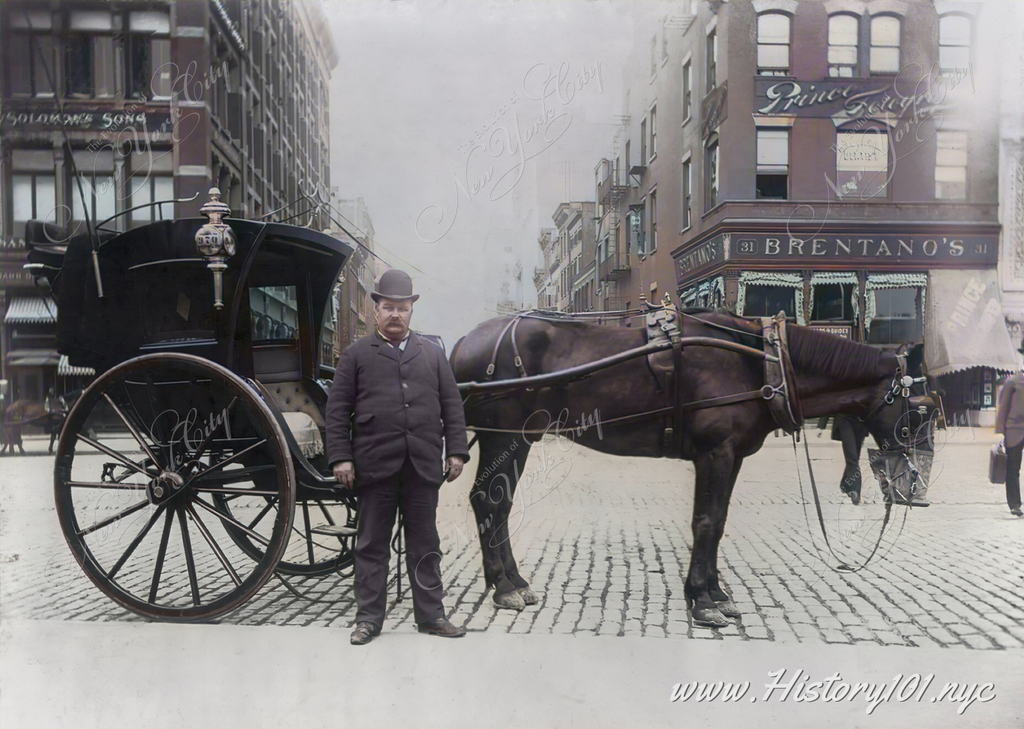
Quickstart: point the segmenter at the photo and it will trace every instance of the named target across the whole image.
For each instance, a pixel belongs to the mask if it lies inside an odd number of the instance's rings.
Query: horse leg
[[[694,504],[692,521],[693,545],[688,576],[684,590],[694,623],[710,627],[722,627],[730,624],[719,609],[709,590],[713,554],[716,547],[715,535],[724,523],[730,483],[733,476],[735,460],[730,446],[724,445],[699,456],[694,461],[696,477]]]
[[[521,610],[525,607],[525,602],[517,592],[518,586],[511,582],[505,572],[501,553],[500,516],[504,503],[511,504],[513,483],[506,472],[506,462],[511,460],[513,453],[510,449],[515,438],[504,434],[490,433],[481,433],[479,437],[479,461],[477,473],[470,495],[470,501],[476,517],[481,546],[486,586],[494,588],[494,601],[498,606]]]
[[[720,585],[717,561],[720,542],[723,535],[727,516],[729,503],[743,460],[742,458],[736,457],[734,464],[733,472],[729,481],[728,489],[724,497],[724,504],[720,521],[717,526],[713,543],[708,583],[709,593],[721,613],[728,618],[739,618],[741,614],[729,595]]]
[[[512,485],[509,498],[500,506],[498,520],[498,542],[497,547],[506,577],[514,586],[526,605],[536,604],[538,600],[527,581],[520,574],[511,545],[511,536],[509,530],[509,522],[512,518],[512,507],[518,482],[524,471],[530,448],[529,442],[517,438],[517,447],[506,472]],[[518,527],[520,521],[517,517],[514,529]]]

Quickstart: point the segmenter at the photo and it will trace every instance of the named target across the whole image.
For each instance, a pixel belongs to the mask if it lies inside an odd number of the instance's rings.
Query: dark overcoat
[[[1017,375],[1007,379],[1003,384],[998,403],[995,432],[1004,435],[1006,447],[1018,447],[1024,440],[1024,376]]]
[[[395,348],[375,330],[346,348],[339,359],[326,410],[327,447],[329,464],[354,460],[357,484],[363,486],[392,477],[401,469],[407,454],[420,477],[439,486],[443,478],[442,436],[448,456],[457,455],[469,461],[464,409],[452,370],[440,347],[411,331],[404,351]]]

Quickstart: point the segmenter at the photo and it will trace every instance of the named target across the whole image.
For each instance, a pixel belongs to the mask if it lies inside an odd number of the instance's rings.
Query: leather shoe
[[[368,622],[359,622],[351,634],[350,639],[351,644],[356,645],[364,645],[368,643],[380,633],[380,629]]]
[[[1010,509],[1011,514],[1018,517],[1024,516],[1024,512],[1022,512],[1021,508],[1017,507],[1019,508],[1014,508]]]
[[[464,628],[454,626],[448,619],[444,617],[418,624],[418,631],[421,633],[427,633],[439,636],[453,638],[462,637],[467,633]]]

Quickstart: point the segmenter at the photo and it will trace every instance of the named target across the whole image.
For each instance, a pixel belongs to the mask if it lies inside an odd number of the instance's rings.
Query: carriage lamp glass
[[[231,211],[228,205],[221,201],[221,193],[218,188],[211,188],[209,192],[210,200],[202,206],[199,212],[209,218],[209,222],[200,227],[195,236],[196,249],[207,261],[207,268],[212,272],[214,279],[214,307],[219,310],[223,308],[223,273],[227,268],[227,259],[234,255],[236,248],[236,241],[231,227],[223,222],[223,218],[229,216]]]

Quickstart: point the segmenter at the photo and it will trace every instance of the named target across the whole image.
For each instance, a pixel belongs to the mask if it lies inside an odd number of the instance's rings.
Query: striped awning
[[[86,367],[74,366],[70,364],[69,359],[67,355],[61,355],[58,364],[57,374],[61,376],[95,376],[96,372],[92,367]]]
[[[19,349],[7,352],[8,365],[14,367],[54,366],[58,364],[59,356],[57,352],[52,350]]]
[[[56,323],[57,305],[49,295],[16,295],[11,297],[4,320],[7,324],[40,323]]]

